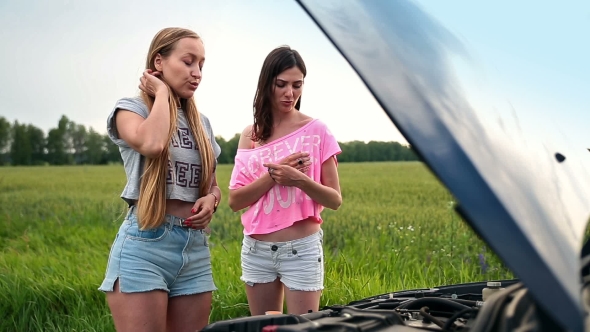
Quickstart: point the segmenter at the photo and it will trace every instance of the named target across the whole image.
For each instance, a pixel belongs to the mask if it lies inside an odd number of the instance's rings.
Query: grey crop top
[[[178,117],[178,130],[173,136],[169,146],[170,152],[170,159],[168,169],[166,197],[170,199],[176,199],[195,203],[199,196],[199,188],[201,172],[201,157],[196,143],[189,128],[184,112],[179,108]],[[143,169],[144,157],[118,136],[115,120],[115,113],[120,109],[130,110],[147,119],[149,112],[141,97],[123,98],[117,101],[112,111],[107,118],[107,131],[110,138],[119,148],[123,162],[127,180],[126,184],[120,197],[131,206],[134,200],[138,200],[140,189],[140,179]],[[216,161],[222,151],[216,140],[208,118],[201,113],[201,121],[212,145]]]

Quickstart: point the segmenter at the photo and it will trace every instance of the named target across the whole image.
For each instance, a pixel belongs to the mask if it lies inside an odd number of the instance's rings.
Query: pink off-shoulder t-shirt
[[[236,154],[234,167],[231,175],[229,189],[233,190],[249,184],[268,172],[267,168],[262,165],[268,163],[277,163],[294,152],[309,152],[311,164],[306,174],[316,182],[320,183],[322,164],[328,159],[342,153],[339,144],[326,125],[318,119],[313,119],[307,124],[295,131],[260,147],[249,149],[238,149]],[[314,201],[301,190],[295,187],[284,186],[276,184],[242,214],[241,218],[244,229],[243,233],[247,235],[256,234],[268,234],[288,227],[301,220],[311,217],[319,223],[323,223],[320,214],[324,207]]]

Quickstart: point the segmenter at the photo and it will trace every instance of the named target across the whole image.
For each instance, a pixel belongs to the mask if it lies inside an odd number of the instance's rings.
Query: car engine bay
[[[300,315],[280,314],[245,317],[216,322],[207,326],[203,331],[208,332],[241,332],[252,331],[275,332],[298,331],[383,331],[400,332],[423,331],[467,331],[472,332],[543,331],[564,331],[537,305],[527,289],[522,283],[515,279],[498,281],[504,288],[490,294],[484,303],[482,294],[489,284],[485,282],[479,282],[397,292],[379,295],[341,305],[326,306],[319,311]]]

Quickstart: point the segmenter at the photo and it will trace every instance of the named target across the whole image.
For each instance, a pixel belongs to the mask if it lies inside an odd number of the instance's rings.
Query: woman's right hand
[[[155,97],[157,93],[167,92],[168,89],[165,83],[160,79],[161,73],[157,71],[153,71],[150,69],[148,69],[143,72],[143,74],[140,78],[140,83],[139,88],[144,92],[153,97]]]
[[[306,173],[309,169],[311,162],[310,157],[308,152],[296,152],[282,159],[278,164],[290,166],[302,172],[302,173]]]

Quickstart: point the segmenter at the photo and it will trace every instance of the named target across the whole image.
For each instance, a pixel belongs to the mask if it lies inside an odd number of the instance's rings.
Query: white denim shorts
[[[324,289],[324,256],[322,244],[323,240],[323,229],[302,239],[284,242],[269,242],[256,240],[248,235],[244,235],[241,252],[242,281],[251,286],[255,284],[272,282],[278,278],[288,289],[296,291],[316,291]]]

